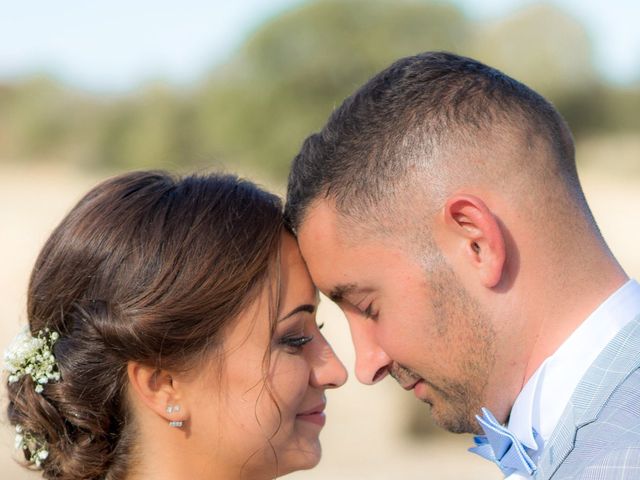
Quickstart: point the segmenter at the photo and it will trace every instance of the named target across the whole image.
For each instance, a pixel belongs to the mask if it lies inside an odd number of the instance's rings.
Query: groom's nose
[[[375,333],[375,323],[368,320],[354,319],[349,323],[356,356],[355,369],[356,378],[363,384],[371,385],[376,383],[387,375],[392,363],[391,359],[378,344]]]

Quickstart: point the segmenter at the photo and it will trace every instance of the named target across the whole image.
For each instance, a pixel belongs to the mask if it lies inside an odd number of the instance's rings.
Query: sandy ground
[[[409,411],[415,411],[415,400],[390,382],[371,388],[358,385],[351,373],[352,380],[343,388],[329,393],[328,422],[323,433],[324,458],[319,467],[311,471],[295,473],[287,477],[292,479],[381,480],[399,477],[405,480],[444,479],[470,480],[502,478],[494,466],[466,452],[471,442],[469,437],[437,433],[418,441],[408,439],[405,430]],[[25,320],[24,312],[25,292],[30,268],[47,235],[72,205],[97,179],[67,169],[0,166],[0,351],[4,348]],[[581,172],[586,193],[605,236],[630,275],[640,279],[640,256],[634,251],[640,237],[640,179],[621,179],[593,170]],[[326,333],[350,370],[353,364],[353,355],[345,323],[336,308],[325,301],[320,312],[326,322]],[[0,429],[0,477],[5,480],[38,478],[19,467],[13,459],[13,436],[3,419]]]

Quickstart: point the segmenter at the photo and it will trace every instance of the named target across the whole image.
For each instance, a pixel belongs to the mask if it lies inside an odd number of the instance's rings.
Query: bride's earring
[[[166,413],[171,414],[180,412],[180,405],[167,405],[166,409]],[[169,421],[169,426],[179,428],[183,426],[184,422],[179,420],[177,421]]]

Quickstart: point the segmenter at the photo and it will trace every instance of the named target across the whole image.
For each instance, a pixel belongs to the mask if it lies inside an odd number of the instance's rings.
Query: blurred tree
[[[194,107],[189,99],[177,94],[164,85],[159,84],[146,89],[140,94],[114,104],[101,120],[100,133],[94,158],[97,165],[115,168],[163,168],[174,169],[184,165],[198,164],[195,152],[197,145]]]
[[[331,111],[369,77],[398,58],[428,50],[448,50],[476,57],[531,85],[553,101],[568,120],[577,137],[604,131],[640,131],[640,84],[623,88],[607,84],[594,69],[590,41],[582,26],[565,12],[548,5],[532,5],[504,18],[484,23],[472,23],[456,6],[433,0],[315,0],[269,21],[255,31],[226,65],[219,66],[192,91],[179,92],[159,83],[120,98],[100,99],[70,91],[47,78],[37,78],[12,86],[0,87],[0,161],[56,158],[95,168],[186,168],[227,165],[239,170],[255,170],[277,182],[285,181],[289,163],[305,137],[322,126]]]
[[[633,86],[623,87],[605,87],[603,97],[601,100],[603,106],[602,110],[605,112],[601,126],[601,130],[628,131],[634,132],[636,135],[640,135],[640,83]],[[640,164],[640,157],[637,162]]]
[[[602,85],[594,66],[591,42],[583,26],[575,19],[557,8],[547,4],[539,4],[529,6],[507,17],[478,25],[475,31],[475,40],[471,49],[473,56],[486,63],[496,67],[530,86],[555,103],[577,135],[601,127],[603,105],[600,101]]]
[[[63,157],[73,144],[76,151],[85,143],[85,129],[88,125],[87,118],[94,117],[98,110],[98,106],[93,99],[64,88],[52,79],[42,76],[38,76],[11,87],[6,87],[0,91],[0,160],[14,159],[19,160],[48,160],[58,157]]]
[[[475,31],[475,38],[471,48],[471,55],[488,64],[503,70],[511,76],[524,82],[545,96],[552,98],[558,98],[576,91],[585,91],[600,81],[594,66],[591,42],[584,28],[577,20],[555,7],[545,4],[538,4],[526,7],[508,17],[484,24],[479,24]]]
[[[206,150],[214,152],[219,149],[225,157],[275,173],[281,179],[286,178],[288,166],[303,139],[311,132],[320,128],[333,108],[369,77],[399,57],[430,49],[465,50],[471,33],[471,24],[454,6],[431,2],[370,0],[322,0],[309,4],[273,20],[252,35],[233,62],[209,81],[198,94],[203,132],[209,133]]]

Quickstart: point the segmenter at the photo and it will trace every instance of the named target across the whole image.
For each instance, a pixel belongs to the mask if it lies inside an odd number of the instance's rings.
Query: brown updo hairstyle
[[[266,285],[278,257],[282,228],[281,203],[279,198],[258,188],[255,184],[229,175],[191,176],[179,179],[163,172],[137,172],[118,176],[95,187],[78,203],[51,235],[34,265],[28,292],[28,320],[32,336],[46,327],[61,334],[53,349],[62,380],[45,385],[41,395],[28,374],[15,383],[7,383],[9,397],[8,416],[11,423],[44,440],[49,454],[42,464],[45,479],[123,479],[132,460],[132,445],[136,438],[135,425],[126,402],[127,361],[134,361],[161,368],[187,370],[211,352],[221,342],[221,331],[252,303]],[[24,451],[27,461],[32,452]]]

